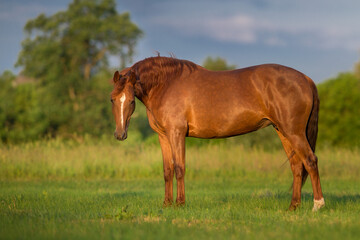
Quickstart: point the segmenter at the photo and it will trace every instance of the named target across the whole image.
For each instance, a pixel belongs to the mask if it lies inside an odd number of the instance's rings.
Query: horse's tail
[[[308,79],[313,95],[313,103],[312,110],[309,117],[307,125],[306,133],[309,144],[313,152],[315,153],[315,150],[318,132],[318,121],[319,105],[320,103],[316,86],[315,84],[310,78],[306,77]],[[303,167],[302,180],[302,184],[303,186],[308,176],[308,172]]]

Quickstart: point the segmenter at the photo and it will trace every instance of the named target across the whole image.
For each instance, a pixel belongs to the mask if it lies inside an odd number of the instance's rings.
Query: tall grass
[[[292,176],[287,159],[282,149],[270,151],[234,144],[218,143],[214,145],[205,144],[200,146],[191,145],[187,147],[186,204],[183,208],[174,207],[162,208],[163,192],[161,149],[159,145],[142,142],[135,136],[124,142],[80,138],[72,141],[55,140],[0,147],[0,239],[197,239],[340,239],[358,239],[360,226],[359,215],[360,198],[358,185],[360,181],[360,150],[332,149],[320,149],[317,153],[319,160],[322,184],[327,207],[316,213],[311,212],[313,201],[311,184],[307,183],[302,192],[302,205],[296,212],[287,212],[292,193],[286,192],[292,180]]]
[[[60,139],[10,146],[0,146],[0,180],[59,179],[127,179],[150,178],[162,178],[162,167],[161,150],[159,144],[147,144],[139,142],[136,137],[128,142],[81,140],[83,141],[64,141]],[[266,151],[262,149],[245,147],[241,145],[220,143],[215,145],[188,146],[186,150],[186,179],[216,178],[247,178],[266,177],[280,180],[291,179],[291,173],[286,155],[282,149],[271,151]],[[336,149],[320,149],[317,153],[319,160],[320,175],[323,179],[335,177],[339,179],[358,179],[360,170],[360,155],[359,150]]]

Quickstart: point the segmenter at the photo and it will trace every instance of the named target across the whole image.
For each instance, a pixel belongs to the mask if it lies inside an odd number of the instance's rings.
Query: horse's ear
[[[116,71],[114,74],[113,78],[113,82],[115,83],[120,80],[121,76],[119,72],[120,71]]]

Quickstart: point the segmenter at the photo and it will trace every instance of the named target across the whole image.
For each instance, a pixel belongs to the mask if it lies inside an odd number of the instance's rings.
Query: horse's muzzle
[[[119,134],[116,130],[114,133],[114,137],[118,140],[122,141],[126,139],[127,137],[127,133],[125,130],[124,132]]]

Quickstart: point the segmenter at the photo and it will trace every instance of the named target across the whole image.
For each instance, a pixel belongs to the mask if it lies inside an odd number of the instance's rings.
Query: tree
[[[74,0],[65,11],[61,11],[51,16],[40,15],[34,19],[29,20],[24,27],[26,37],[22,44],[22,50],[19,55],[16,65],[23,68],[21,74],[36,79],[35,87],[36,93],[41,100],[39,104],[47,124],[45,132],[39,134],[40,136],[47,135],[56,136],[60,131],[66,134],[75,132],[82,133],[87,130],[101,132],[96,127],[96,123],[101,127],[110,124],[110,118],[100,122],[99,118],[103,115],[109,113],[106,105],[111,86],[106,80],[112,78],[109,69],[109,56],[119,56],[122,67],[131,61],[136,43],[143,33],[130,19],[130,14],[126,12],[119,15],[116,9],[114,0]],[[102,76],[102,81],[99,87],[98,76]],[[105,88],[104,92],[98,93]]]
[[[355,62],[354,71],[355,75],[359,80],[360,78],[360,61],[356,63]]]
[[[220,57],[213,58],[209,56],[204,60],[203,65],[206,69],[216,71],[228,70],[232,70],[236,68],[236,66],[234,65],[228,65],[227,61],[224,59]]]
[[[24,28],[27,35],[26,39],[22,43],[22,48],[16,65],[23,67],[23,74],[36,79],[43,85],[47,86],[55,97],[58,98],[67,95],[75,111],[79,109],[79,103],[75,103],[78,95],[86,86],[89,79],[101,69],[108,66],[108,57],[111,55],[119,55],[121,59],[121,64],[124,65],[130,60],[134,52],[134,47],[142,32],[135,24],[131,22],[129,13],[117,14],[114,0],[75,0],[69,6],[66,11],[62,11],[48,17],[41,13],[37,18],[28,21]]]
[[[115,2],[112,0],[104,0],[100,1],[92,0],[76,0],[71,3],[66,11],[62,11],[48,17],[41,13],[37,18],[28,21],[24,29],[27,35],[21,46],[23,47],[16,65],[24,67],[24,74],[43,80],[50,75],[73,74],[86,80],[102,66],[108,66],[108,55],[120,55],[122,65],[124,66],[131,58],[134,52],[134,47],[142,32],[135,24],[131,22],[129,13],[118,14],[115,8]]]
[[[41,110],[42,110],[39,104],[40,97],[37,93],[35,85],[30,82],[26,82],[19,84],[16,83],[16,76],[6,70],[0,77],[0,94],[2,101],[0,101],[0,142],[18,142],[28,140],[33,140],[39,137],[39,133],[44,132],[47,125]]]
[[[336,77],[318,85],[318,89],[320,100],[319,127],[319,141],[328,145],[349,147],[360,146],[360,110],[359,106],[360,100],[360,81],[354,73],[342,73]]]

